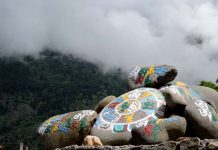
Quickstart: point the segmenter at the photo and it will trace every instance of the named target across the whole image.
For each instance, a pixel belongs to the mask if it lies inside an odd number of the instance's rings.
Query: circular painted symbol
[[[124,94],[114,100],[105,107],[100,114],[96,124],[95,123],[95,127],[100,127],[101,129],[102,124],[106,124],[110,126],[106,129],[108,130],[112,130],[117,132],[121,132],[121,128],[123,131],[127,130],[131,130],[132,126],[137,125],[137,126],[141,125],[146,125],[148,121],[152,119],[157,117],[155,114],[160,106],[165,105],[165,101],[163,96],[161,92],[156,89],[150,88],[141,88],[134,90]]]

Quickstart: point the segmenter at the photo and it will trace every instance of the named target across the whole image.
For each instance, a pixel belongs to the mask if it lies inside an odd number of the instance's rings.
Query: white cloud
[[[72,53],[93,62],[102,62],[108,67],[112,67],[116,66],[128,70],[133,66],[140,64],[148,65],[155,64],[170,64],[176,66],[179,71],[178,79],[192,83],[201,80],[210,80],[214,81],[218,76],[218,6],[215,1],[205,0],[169,0],[165,1],[161,0],[118,0],[114,1],[102,0],[94,0],[90,1],[80,0],[40,0],[36,1],[32,0],[0,0],[0,51],[2,55],[27,54],[36,54],[45,47],[57,49],[65,53]]]

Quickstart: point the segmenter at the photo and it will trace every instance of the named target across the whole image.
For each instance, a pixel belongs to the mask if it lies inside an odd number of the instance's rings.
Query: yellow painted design
[[[143,95],[143,97],[147,97],[151,96],[151,93],[149,92],[144,92]]]
[[[56,123],[53,127],[51,133],[56,132],[58,129],[58,123]]]
[[[125,116],[126,120],[127,123],[131,123],[133,119],[133,115],[127,115]]]
[[[162,122],[162,119],[158,119],[157,121],[157,125],[158,124]]]
[[[176,82],[176,85],[179,86],[186,87],[186,84],[182,82]]]
[[[153,74],[155,71],[154,72],[154,67],[150,67],[145,76]]]
[[[122,97],[124,100],[128,100],[128,94],[127,93],[122,96]]]
[[[140,100],[147,97],[151,96],[152,94],[148,92],[142,92],[144,93],[140,95],[137,99],[138,100]]]

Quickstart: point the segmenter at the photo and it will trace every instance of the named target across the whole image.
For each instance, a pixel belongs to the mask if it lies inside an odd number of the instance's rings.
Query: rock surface
[[[201,100],[194,100],[189,102],[189,105],[186,106],[185,111],[185,117],[186,117],[190,127],[192,128],[193,134],[193,135],[197,136],[202,139],[207,138],[218,138],[218,116],[214,109],[208,104],[205,101]]]
[[[184,108],[183,113],[188,123],[188,130],[191,131],[191,136],[196,136],[202,139],[207,138],[218,138],[218,115],[216,111],[217,98],[218,94],[217,92],[215,92],[211,89],[200,87],[187,85],[181,82],[175,82],[170,85],[162,88],[159,90],[164,94],[166,101],[166,105],[175,110],[180,106],[184,106],[179,108]],[[210,99],[210,98],[214,98],[215,99]]]
[[[131,131],[134,126],[138,127],[145,126],[147,122],[153,119],[164,117],[164,111],[163,107],[165,104],[164,98],[162,94],[159,90],[152,88],[141,88],[134,90],[124,94],[114,100],[102,110],[94,125],[91,130],[91,135],[99,137],[99,138],[104,145],[113,145],[128,144],[132,136]]]
[[[54,116],[50,118],[41,124],[37,131],[38,134],[42,144],[44,145],[44,149],[49,150],[59,147],[62,147],[68,145],[75,144],[79,144],[88,134],[97,116],[97,112],[90,110],[84,110],[82,111],[70,112],[65,114]]]
[[[157,119],[149,121],[147,125],[139,128],[133,128],[132,133],[132,143],[137,145],[142,144],[154,144],[164,142],[171,140],[174,140],[180,137],[185,135],[187,123],[185,118],[184,117],[176,116],[170,116],[172,117],[161,119]]]
[[[107,105],[115,99],[116,99],[116,97],[112,95],[111,95],[109,96],[108,96],[102,99],[98,104],[95,109],[95,111],[99,114],[106,105]]]
[[[183,138],[182,140],[178,141],[170,141],[159,144],[149,145],[136,145],[138,146],[132,145],[114,146],[83,146],[73,145],[62,148],[58,148],[55,150],[158,150],[188,150],[217,150],[218,148],[218,139],[208,139],[200,140],[200,139],[196,137],[191,137],[193,138]]]
[[[85,137],[83,141],[82,145],[87,146],[93,146],[102,145],[102,144],[99,138],[95,136],[93,136],[89,135]]]
[[[218,109],[218,92],[215,90],[207,87],[201,86],[191,86],[191,87],[193,90],[199,92],[197,93],[201,93],[202,98],[214,108],[217,113]]]
[[[160,65],[156,66],[147,66],[149,67],[141,66],[137,66],[129,72],[128,81],[129,86],[131,89],[135,89],[141,87],[158,87],[162,86],[171,81],[175,78],[177,74],[177,70],[173,66],[165,65]]]

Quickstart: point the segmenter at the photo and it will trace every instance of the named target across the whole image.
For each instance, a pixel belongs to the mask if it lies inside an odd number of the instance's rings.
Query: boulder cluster
[[[100,101],[94,110],[85,110],[68,113],[52,117],[41,124],[37,131],[42,142],[47,150],[74,144],[92,145],[124,145],[131,144],[135,145],[148,144],[155,144],[168,141],[169,140],[175,140],[181,137],[199,137],[200,139],[211,138],[218,138],[218,92],[212,89],[205,87],[188,85],[182,82],[173,81],[177,75],[177,70],[173,66],[165,65],[161,65],[157,66],[137,66],[130,71],[128,78],[128,84],[131,91],[128,92],[118,97],[113,96],[109,96]]]

